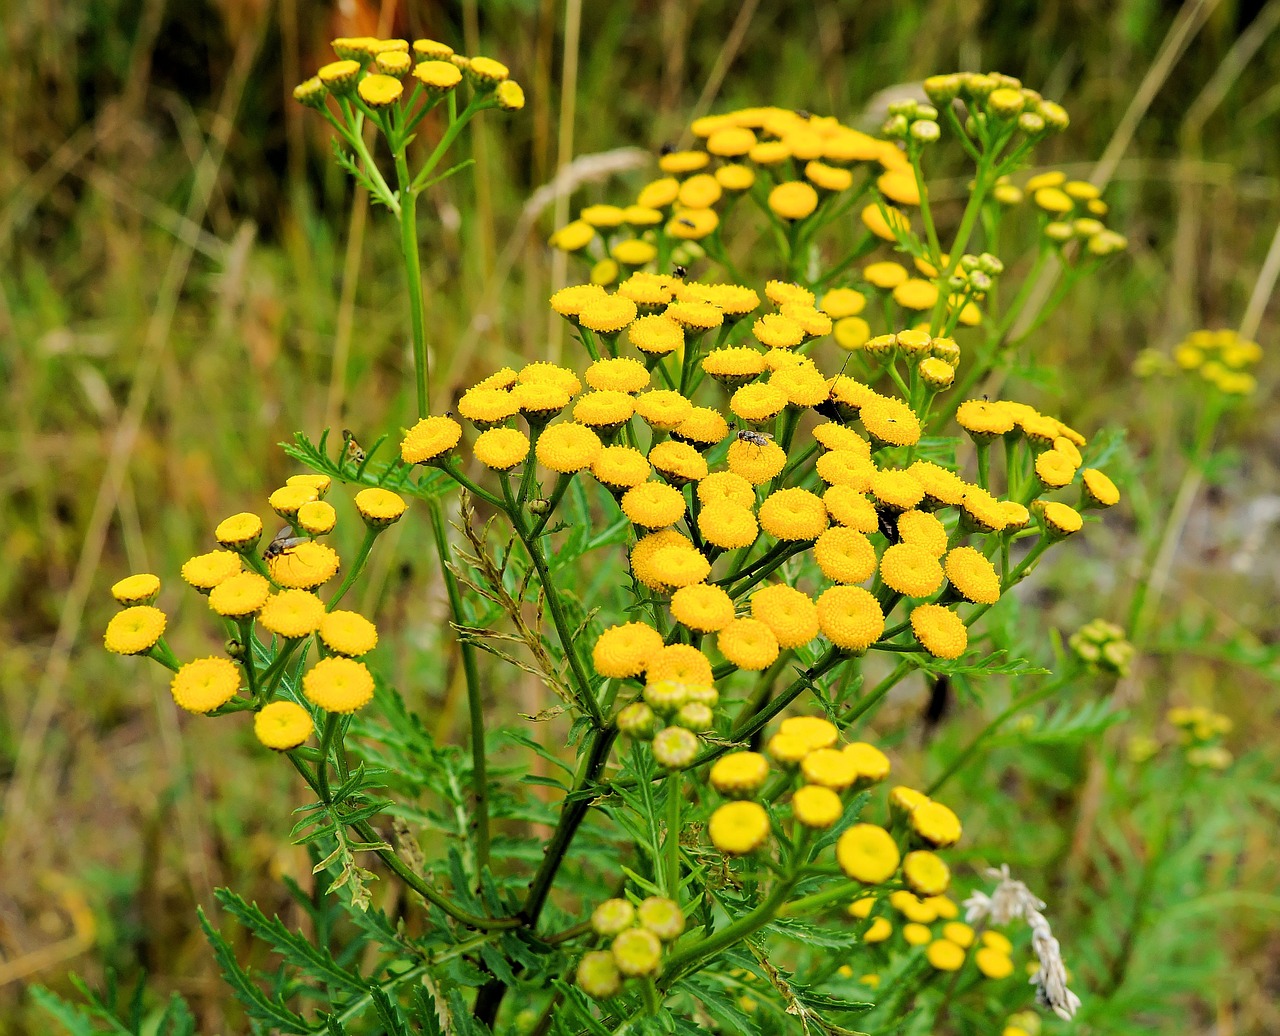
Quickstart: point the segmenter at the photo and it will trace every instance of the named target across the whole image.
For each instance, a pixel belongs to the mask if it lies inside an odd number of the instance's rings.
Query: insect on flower
[[[308,537],[298,535],[293,527],[285,526],[278,531],[263,551],[263,559],[268,560],[286,554],[302,544],[308,541]]]

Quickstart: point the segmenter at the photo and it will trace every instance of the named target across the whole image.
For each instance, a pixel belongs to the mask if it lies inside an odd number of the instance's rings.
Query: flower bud
[[[664,942],[670,942],[683,933],[686,925],[686,920],[677,903],[670,899],[663,897],[653,896],[642,901],[637,912],[640,925],[651,932]]]
[[[923,143],[931,143],[937,141],[940,137],[940,127],[936,121],[926,119],[911,123],[910,134],[913,139]]]
[[[923,88],[926,94],[935,105],[942,106],[948,104],[957,97],[961,88],[961,78],[957,73],[930,76],[923,82]]]
[[[619,990],[621,983],[620,973],[612,953],[608,951],[592,951],[583,955],[576,972],[576,984],[584,993],[596,999],[606,999],[615,995]]]
[[[652,974],[658,969],[661,959],[661,944],[657,936],[646,928],[631,928],[619,934],[614,940],[611,949],[618,971],[629,977],[634,977]]]
[[[657,715],[645,702],[634,702],[618,712],[616,723],[620,732],[627,736],[640,740],[651,739],[658,727]]]
[[[328,92],[322,80],[318,76],[314,76],[295,87],[293,94],[294,99],[306,106],[319,109],[324,105]]]
[[[1046,126],[1042,117],[1034,113],[1028,112],[1024,112],[1018,119],[1018,126],[1020,130],[1029,136],[1037,136],[1045,132]]]
[[[654,736],[651,745],[655,760],[665,768],[673,770],[685,769],[697,755],[699,740],[693,733],[682,727],[671,726],[663,729]]]
[[[603,936],[615,936],[634,925],[636,917],[636,910],[628,900],[620,898],[611,898],[599,904],[591,915],[591,927],[596,933]]]

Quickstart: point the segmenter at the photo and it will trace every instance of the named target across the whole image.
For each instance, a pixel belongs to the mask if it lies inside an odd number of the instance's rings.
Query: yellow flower
[[[336,509],[326,501],[314,500],[304,504],[298,509],[295,521],[300,529],[312,536],[318,536],[327,534],[332,531],[336,524],[337,516]]]
[[[948,536],[945,526],[936,516],[920,510],[907,510],[898,516],[897,525],[900,541],[920,546],[936,557],[941,558],[947,551]]]
[[[862,222],[875,236],[887,241],[893,242],[897,240],[898,234],[908,234],[910,229],[909,219],[899,210],[891,206],[882,206],[874,203],[864,207],[861,213]]]
[[[651,661],[645,673],[649,682],[669,681],[691,686],[710,687],[713,682],[712,666],[706,656],[696,648],[688,645],[672,644],[650,654]]]
[[[893,290],[908,280],[909,276],[907,269],[897,262],[889,261],[881,261],[867,265],[863,270],[863,277],[867,282],[875,287],[887,290]]]
[[[698,449],[705,449],[722,441],[727,435],[729,430],[727,422],[719,412],[709,407],[695,406],[690,413],[671,433],[675,440],[694,444]]]
[[[636,396],[636,413],[654,428],[664,431],[672,431],[692,414],[693,404],[685,397],[675,390],[651,389]]]
[[[985,977],[997,980],[1005,978],[1012,974],[1014,967],[1011,957],[1007,953],[986,945],[975,952],[975,962],[979,970]]]
[[[581,383],[578,377],[572,370],[545,361],[536,361],[526,364],[519,373],[517,381],[521,384],[551,384],[563,389],[571,396],[577,394],[581,389]]]
[[[364,616],[350,610],[334,610],[326,614],[320,624],[318,631],[319,638],[333,654],[355,658],[368,653],[376,647],[378,640],[376,625]]]
[[[182,578],[196,589],[206,594],[221,582],[240,572],[242,568],[242,560],[238,553],[222,550],[196,556],[184,563],[181,570]]]
[[[654,934],[663,942],[671,942],[684,932],[686,924],[685,917],[678,904],[670,899],[658,896],[650,896],[641,902],[637,911],[639,926]]]
[[[462,78],[461,70],[449,61],[440,59],[451,56],[437,52],[426,60],[418,61],[413,70],[413,75],[417,79],[433,93],[441,93],[452,89],[460,83]],[[415,41],[415,48],[418,42],[432,42],[430,41]]]
[[[165,613],[149,605],[138,605],[123,609],[109,621],[104,634],[104,645],[109,652],[125,655],[136,655],[148,653],[161,638],[167,623]]]
[[[771,387],[784,393],[787,403],[794,407],[818,407],[829,399],[829,391],[822,375],[810,361],[805,360],[787,368],[774,370],[769,382]]]
[[[591,473],[602,484],[615,491],[634,487],[648,480],[651,468],[647,459],[635,448],[627,446],[608,446],[601,449],[591,466]]]
[[[508,390],[518,382],[518,374],[510,367],[505,366],[478,382],[472,388],[477,389],[495,389]]]
[[[233,662],[221,657],[207,657],[184,664],[174,675],[171,682],[171,692],[176,704],[184,710],[198,714],[208,713],[224,705],[235,697],[240,687],[240,672]]]
[[[899,850],[891,835],[883,828],[865,823],[853,825],[842,834],[836,844],[836,856],[841,869],[850,879],[870,885],[880,884],[888,880],[897,870],[900,858]]]
[[[909,597],[928,597],[937,591],[943,582],[944,572],[938,560],[925,548],[911,543],[899,543],[887,547],[882,555],[880,563],[880,575],[885,585],[896,592]]]
[[[801,761],[801,770],[806,780],[813,784],[830,788],[836,791],[843,791],[853,785],[858,776],[855,762],[841,751],[834,748],[827,747],[814,749]]]
[[[326,64],[320,67],[317,72],[317,76],[330,92],[336,95],[348,94],[355,84],[361,68],[360,61],[345,59]]]
[[[828,526],[829,518],[826,508],[821,498],[806,490],[798,488],[790,488],[776,491],[768,496],[761,505],[759,511],[759,523],[765,531],[779,540],[794,541],[815,540]]]
[[[618,679],[644,675],[648,662],[664,647],[662,635],[648,625],[638,622],[631,622],[609,628],[597,639],[592,656],[593,664],[598,674],[605,677]]]
[[[405,501],[393,492],[381,488],[371,487],[357,493],[354,501],[358,511],[367,525],[376,529],[383,529],[398,521],[406,509]]]
[[[780,731],[772,736],[767,745],[768,752],[778,762],[788,766],[798,765],[812,749],[802,736]]]
[[[742,317],[758,308],[760,304],[759,296],[755,290],[744,286],[729,284],[704,285],[705,300],[719,308],[729,317]]]
[[[808,644],[819,634],[819,628],[816,605],[807,595],[785,584],[778,584],[755,591],[751,598],[751,612],[753,617],[769,627],[781,648],[792,649]]]
[[[995,437],[1012,431],[1015,424],[1014,418],[1007,408],[997,403],[984,400],[968,400],[961,404],[956,413],[956,422],[978,442],[989,442]]]
[[[950,387],[955,378],[955,368],[947,362],[941,359],[933,357],[926,357],[919,362],[917,369],[925,385],[934,390],[939,391]]]
[[[587,383],[591,388],[601,391],[636,393],[646,388],[650,381],[650,374],[643,364],[633,358],[607,358],[595,361],[587,369],[584,376]]]
[[[704,173],[689,177],[681,184],[677,197],[677,204],[688,209],[705,209],[714,205],[722,196],[722,188],[714,176]]]
[[[684,240],[701,240],[714,232],[719,224],[719,218],[715,210],[704,208],[698,209],[676,209],[671,220],[666,224],[666,232],[669,236]]]
[[[758,533],[758,525],[755,515],[748,509],[730,501],[712,503],[704,507],[698,518],[699,530],[705,540],[711,545],[725,549],[745,547],[754,542]]]
[[[737,193],[747,191],[754,185],[756,178],[755,172],[748,166],[737,163],[730,163],[722,166],[715,171],[714,175],[717,182],[724,190]]]
[[[873,470],[870,481],[870,489],[877,502],[890,511],[907,511],[919,504],[924,499],[924,488],[914,476],[907,471],[898,469]]]
[[[716,644],[726,660],[741,669],[748,671],[762,671],[775,661],[779,653],[778,640],[768,625],[754,618],[735,618],[719,631]]]
[[[854,742],[844,746],[842,750],[853,764],[857,774],[856,786],[870,785],[886,779],[889,775],[891,768],[889,759],[880,750],[865,742]]]
[[[628,393],[608,390],[596,390],[588,393],[580,397],[573,410],[573,415],[576,422],[589,427],[606,437],[610,436],[629,420],[634,413],[635,407],[634,401]]]
[[[895,302],[903,308],[918,311],[926,311],[932,309],[937,300],[938,292],[937,287],[931,282],[914,278],[910,278],[893,289],[892,296]]]
[[[792,812],[797,822],[806,827],[820,830],[824,830],[833,826],[843,813],[843,806],[838,795],[829,788],[818,785],[804,785],[795,792],[792,799]]]
[[[664,315],[682,327],[697,333],[713,329],[722,325],[724,321],[724,311],[719,307],[711,303],[694,300],[679,300],[667,306]]]
[[[932,800],[926,800],[915,807],[910,814],[910,823],[914,832],[929,845],[939,848],[944,848],[957,844],[962,834],[961,823],[955,813],[947,807]]]
[[[722,588],[708,584],[695,584],[679,588],[673,595],[670,604],[671,612],[676,621],[689,628],[702,633],[716,632],[734,620],[735,612],[733,601]]]
[[[927,946],[925,953],[926,957],[930,964],[938,971],[954,972],[960,969],[963,965],[965,957],[964,949],[948,939],[943,938],[934,941]]]
[[[624,513],[633,523],[649,530],[664,528],[673,525],[685,515],[685,500],[683,494],[670,486],[657,482],[647,482],[628,490],[621,499],[621,506]]]
[[[267,579],[255,572],[241,572],[223,581],[209,592],[209,603],[212,610],[220,615],[231,618],[242,618],[257,613],[265,603],[270,593],[270,584]]]
[[[1049,213],[1059,215],[1069,213],[1074,207],[1074,202],[1065,192],[1055,187],[1042,187],[1032,193],[1034,203],[1043,210]]]
[[[827,588],[817,600],[820,627],[823,633],[836,647],[849,652],[862,653],[884,633],[884,615],[875,597],[863,587],[841,585]]]
[[[469,59],[466,69],[475,83],[477,89],[491,89],[508,78],[509,70],[506,65],[496,60],[483,56],[476,56]]]
[[[992,605],[1000,598],[1000,580],[993,565],[981,552],[970,546],[962,546],[953,549],[945,555],[944,567],[947,578],[955,588],[965,599],[974,603]]]
[[[615,294],[601,297],[587,303],[578,314],[578,322],[581,326],[605,335],[617,334],[634,321],[637,316],[637,304],[627,297]]]
[[[1119,502],[1120,494],[1114,483],[1102,471],[1092,468],[1083,470],[1082,477],[1086,506],[1092,506],[1104,508],[1112,506]]]
[[[771,384],[752,384],[743,386],[736,390],[730,400],[730,408],[735,415],[748,424],[759,426],[771,421],[786,407],[788,400],[786,393]]]
[[[697,482],[708,474],[706,461],[696,449],[684,443],[673,441],[666,441],[653,446],[650,450],[648,460],[659,473],[669,482],[677,487],[692,482]],[[687,422],[687,418],[679,427],[683,428]]]
[[[739,801],[725,804],[717,808],[711,817],[708,826],[708,834],[713,845],[722,852],[731,855],[745,855],[756,851],[767,841],[770,831],[770,824],[767,812],[759,803]]]
[[[347,657],[336,656],[320,659],[303,678],[303,691],[308,700],[329,712],[340,713],[353,713],[371,700],[374,689],[373,677],[363,663]]]
[[[576,324],[577,318],[586,306],[608,296],[604,288],[594,284],[581,284],[566,287],[555,292],[550,298],[551,308],[560,315],[570,319]],[[594,234],[594,229],[588,224],[582,223],[588,235],[586,241],[578,244],[576,238],[571,242],[575,247],[564,250],[573,251],[589,242]],[[575,224],[571,224],[556,233],[563,235]]]
[[[763,445],[736,437],[730,445],[726,458],[730,470],[746,479],[753,485],[760,485],[770,480],[781,472],[786,462],[786,454],[772,439]]]
[[[955,612],[941,605],[925,604],[912,609],[910,619],[913,631],[920,644],[933,656],[945,659],[955,659],[963,655],[967,647],[967,628]]]
[[[257,712],[254,718],[254,731],[260,742],[272,750],[285,751],[298,747],[311,735],[313,728],[312,718],[306,709],[291,701],[280,700],[269,703]]]
[[[858,316],[865,309],[866,297],[860,292],[851,288],[844,287],[828,290],[823,296],[820,308],[830,317],[835,320]]]
[[[1006,955],[1011,954],[1013,949],[1011,942],[1003,933],[989,929],[982,932],[981,937],[982,944]]]
[[[893,930],[889,921],[883,917],[876,917],[863,936],[863,941],[872,944],[885,941],[891,936]],[[875,988],[879,983],[879,976],[871,975],[864,976],[863,981]],[[867,979],[875,979],[875,982],[866,982]]]
[[[240,552],[252,550],[257,544],[263,532],[262,520],[255,514],[243,512],[231,516],[219,523],[215,530],[215,538],[222,547]]]
[[[455,447],[460,439],[462,430],[458,422],[448,417],[428,417],[420,420],[406,434],[401,444],[401,458],[405,463],[412,464],[428,462],[449,452]]]
[[[649,242],[638,239],[629,239],[618,242],[611,246],[610,251],[611,256],[618,262],[624,265],[635,266],[641,266],[654,260],[657,254],[657,248]],[[626,296],[616,295],[615,299],[622,299]],[[581,322],[591,326],[585,319]]]
[[[738,157],[748,154],[757,142],[756,134],[749,129],[737,126],[726,126],[711,133],[706,140],[706,148],[709,153],[721,157]]]
[[[912,922],[903,926],[902,933],[905,941],[912,946],[924,945],[932,940],[932,932],[924,923]]]
[[[699,481],[697,492],[699,502],[707,506],[723,502],[733,503],[749,509],[755,506],[755,493],[751,483],[746,479],[732,472],[725,471],[712,473]]]
[[[651,182],[641,189],[635,201],[638,205],[646,208],[661,209],[672,205],[678,196],[679,186],[679,181],[673,177],[669,176]]]
[[[123,606],[151,605],[158,596],[161,586],[159,577],[149,573],[131,575],[118,581],[111,588],[112,597]]]
[[[805,340],[805,329],[799,322],[780,313],[763,315],[753,323],[753,333],[760,342],[770,348],[793,348]]]
[[[902,874],[907,885],[919,896],[941,896],[946,890],[950,881],[950,872],[945,862],[932,852],[920,850],[908,853],[902,862]]]
[[[839,733],[835,725],[825,718],[816,716],[793,716],[783,720],[779,727],[779,734],[789,737],[798,738],[804,749],[804,753],[831,748],[837,742]]]
[[[590,467],[602,449],[600,439],[591,429],[572,422],[564,422],[545,429],[537,441],[536,454],[538,461],[551,470],[563,473],[574,473]]]
[[[288,589],[313,590],[334,576],[339,569],[339,556],[331,547],[309,540],[275,555],[268,560],[268,566],[273,582]]]
[[[494,95],[501,110],[511,112],[522,110],[525,104],[525,95],[522,87],[516,81],[508,79],[498,84]]]
[[[673,725],[660,730],[651,740],[651,747],[655,761],[665,768],[675,770],[682,769],[691,764],[696,757],[699,746],[699,739],[690,731],[682,727]]]
[[[303,590],[287,589],[268,598],[258,615],[258,624],[270,632],[288,639],[299,639],[310,635],[318,629],[326,613],[324,604],[313,594]]]
[[[527,458],[529,450],[529,439],[524,433],[516,429],[504,428],[494,428],[483,432],[477,437],[473,449],[474,454],[479,461],[487,467],[497,470],[508,470]]]
[[[761,142],[754,146],[748,154],[750,161],[757,165],[766,167],[778,164],[785,161],[792,155],[788,146],[780,140],[769,140]]]
[[[498,425],[514,415],[519,408],[509,392],[499,389],[474,387],[463,393],[458,402],[458,412],[475,426],[482,431]]]
[[[833,166],[815,160],[807,163],[804,170],[806,179],[821,190],[834,193],[851,189],[853,182],[853,172],[847,169]]]
[[[812,431],[813,438],[828,450],[850,452],[865,460],[871,460],[871,444],[854,430],[837,422],[828,422],[816,426]]]
[[[327,94],[325,85],[318,76],[314,76],[295,86],[293,96],[295,100],[309,107],[318,108],[324,107]]]
[[[754,349],[747,347],[725,347],[711,350],[703,357],[701,364],[704,372],[728,387],[732,388],[749,382],[764,372],[765,366],[764,358]]]
[[[709,157],[705,152],[692,150],[670,152],[660,157],[659,166],[662,172],[677,175],[693,173],[705,167],[709,162]]]
[[[864,427],[875,443],[882,446],[914,446],[919,440],[922,431],[917,417],[907,404],[899,400],[887,397],[880,397],[866,401],[861,407],[860,416]]]
[[[745,798],[760,790],[768,777],[769,767],[764,755],[751,751],[737,751],[722,757],[713,764],[709,774],[710,783],[720,794],[733,798]]]
[[[1049,449],[1036,456],[1034,468],[1038,481],[1046,488],[1053,489],[1065,487],[1074,480],[1076,466],[1068,455],[1055,449]]]
[[[901,205],[920,206],[920,195],[914,172],[908,168],[888,170],[877,179],[877,189],[888,199]]]
[[[1079,513],[1067,505],[1051,501],[1038,503],[1037,508],[1042,515],[1049,535],[1053,538],[1063,538],[1079,531],[1083,524],[1083,520]]]
[[[880,528],[877,513],[873,504],[853,486],[845,485],[834,485],[824,492],[822,499],[832,520],[843,526],[868,534],[876,532]]]
[[[864,533],[840,525],[825,530],[814,545],[814,558],[825,577],[837,583],[850,584],[860,583],[871,577],[876,569],[876,557],[874,549]]]
[[[789,181],[777,185],[770,192],[768,199],[769,208],[776,215],[785,220],[792,221],[801,220],[813,213],[817,207],[819,199],[817,191],[809,184],[802,181]]]
[[[625,211],[619,206],[607,204],[598,204],[585,207],[579,212],[579,218],[595,227],[609,229],[615,228],[623,224],[625,220]]]
[[[969,948],[975,942],[975,932],[973,928],[964,922],[951,922],[943,925],[943,936],[962,948]]]
[[[294,518],[303,504],[319,499],[320,494],[316,487],[307,482],[297,482],[288,484],[272,492],[268,499],[268,503],[276,513],[287,520]]]
[[[359,83],[358,92],[361,99],[370,107],[376,109],[383,108],[397,101],[403,92],[403,86],[397,77],[376,73],[365,76]]]
[[[767,298],[779,307],[792,303],[812,306],[817,298],[812,291],[798,284],[774,279],[767,282],[765,292]]]
[[[625,222],[633,227],[646,227],[655,226],[663,222],[664,216],[659,209],[634,204],[624,207],[623,212]],[[658,280],[657,274],[646,274],[647,278],[660,283],[665,283]],[[642,300],[632,294],[628,294],[638,305]]]

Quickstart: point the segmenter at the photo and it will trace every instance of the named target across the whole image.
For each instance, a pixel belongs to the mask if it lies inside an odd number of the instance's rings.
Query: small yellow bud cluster
[[[580,959],[576,974],[577,986],[594,999],[608,999],[620,991],[626,979],[652,976],[660,969],[665,945],[678,938],[685,931],[685,917],[677,902],[664,897],[651,896],[634,905],[630,899],[618,898],[607,900],[597,906],[591,917],[591,926],[597,935],[611,940],[608,950],[589,951]]]
[[[1222,743],[1222,738],[1232,730],[1234,725],[1229,717],[1204,706],[1172,707],[1166,715],[1167,720],[1177,730],[1179,743],[1187,748],[1186,757],[1190,765],[1216,770],[1226,770],[1234,760],[1232,754]]]
[[[1128,675],[1134,654],[1133,645],[1127,641],[1123,628],[1098,617],[1086,624],[1070,636],[1068,643],[1073,652],[1089,667],[1123,676]]]

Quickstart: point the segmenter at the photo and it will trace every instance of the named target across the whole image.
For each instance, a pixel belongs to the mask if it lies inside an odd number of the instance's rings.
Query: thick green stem
[[[680,840],[683,793],[681,774],[677,769],[667,783],[667,823],[666,840],[664,845],[665,855],[667,897],[676,902],[679,902],[680,876]]]
[[[423,418],[429,414],[430,388],[429,363],[425,333],[425,313],[420,260],[416,223],[416,194],[412,187],[404,147],[394,157],[400,201],[401,252],[405,268],[409,297],[418,417]]]

